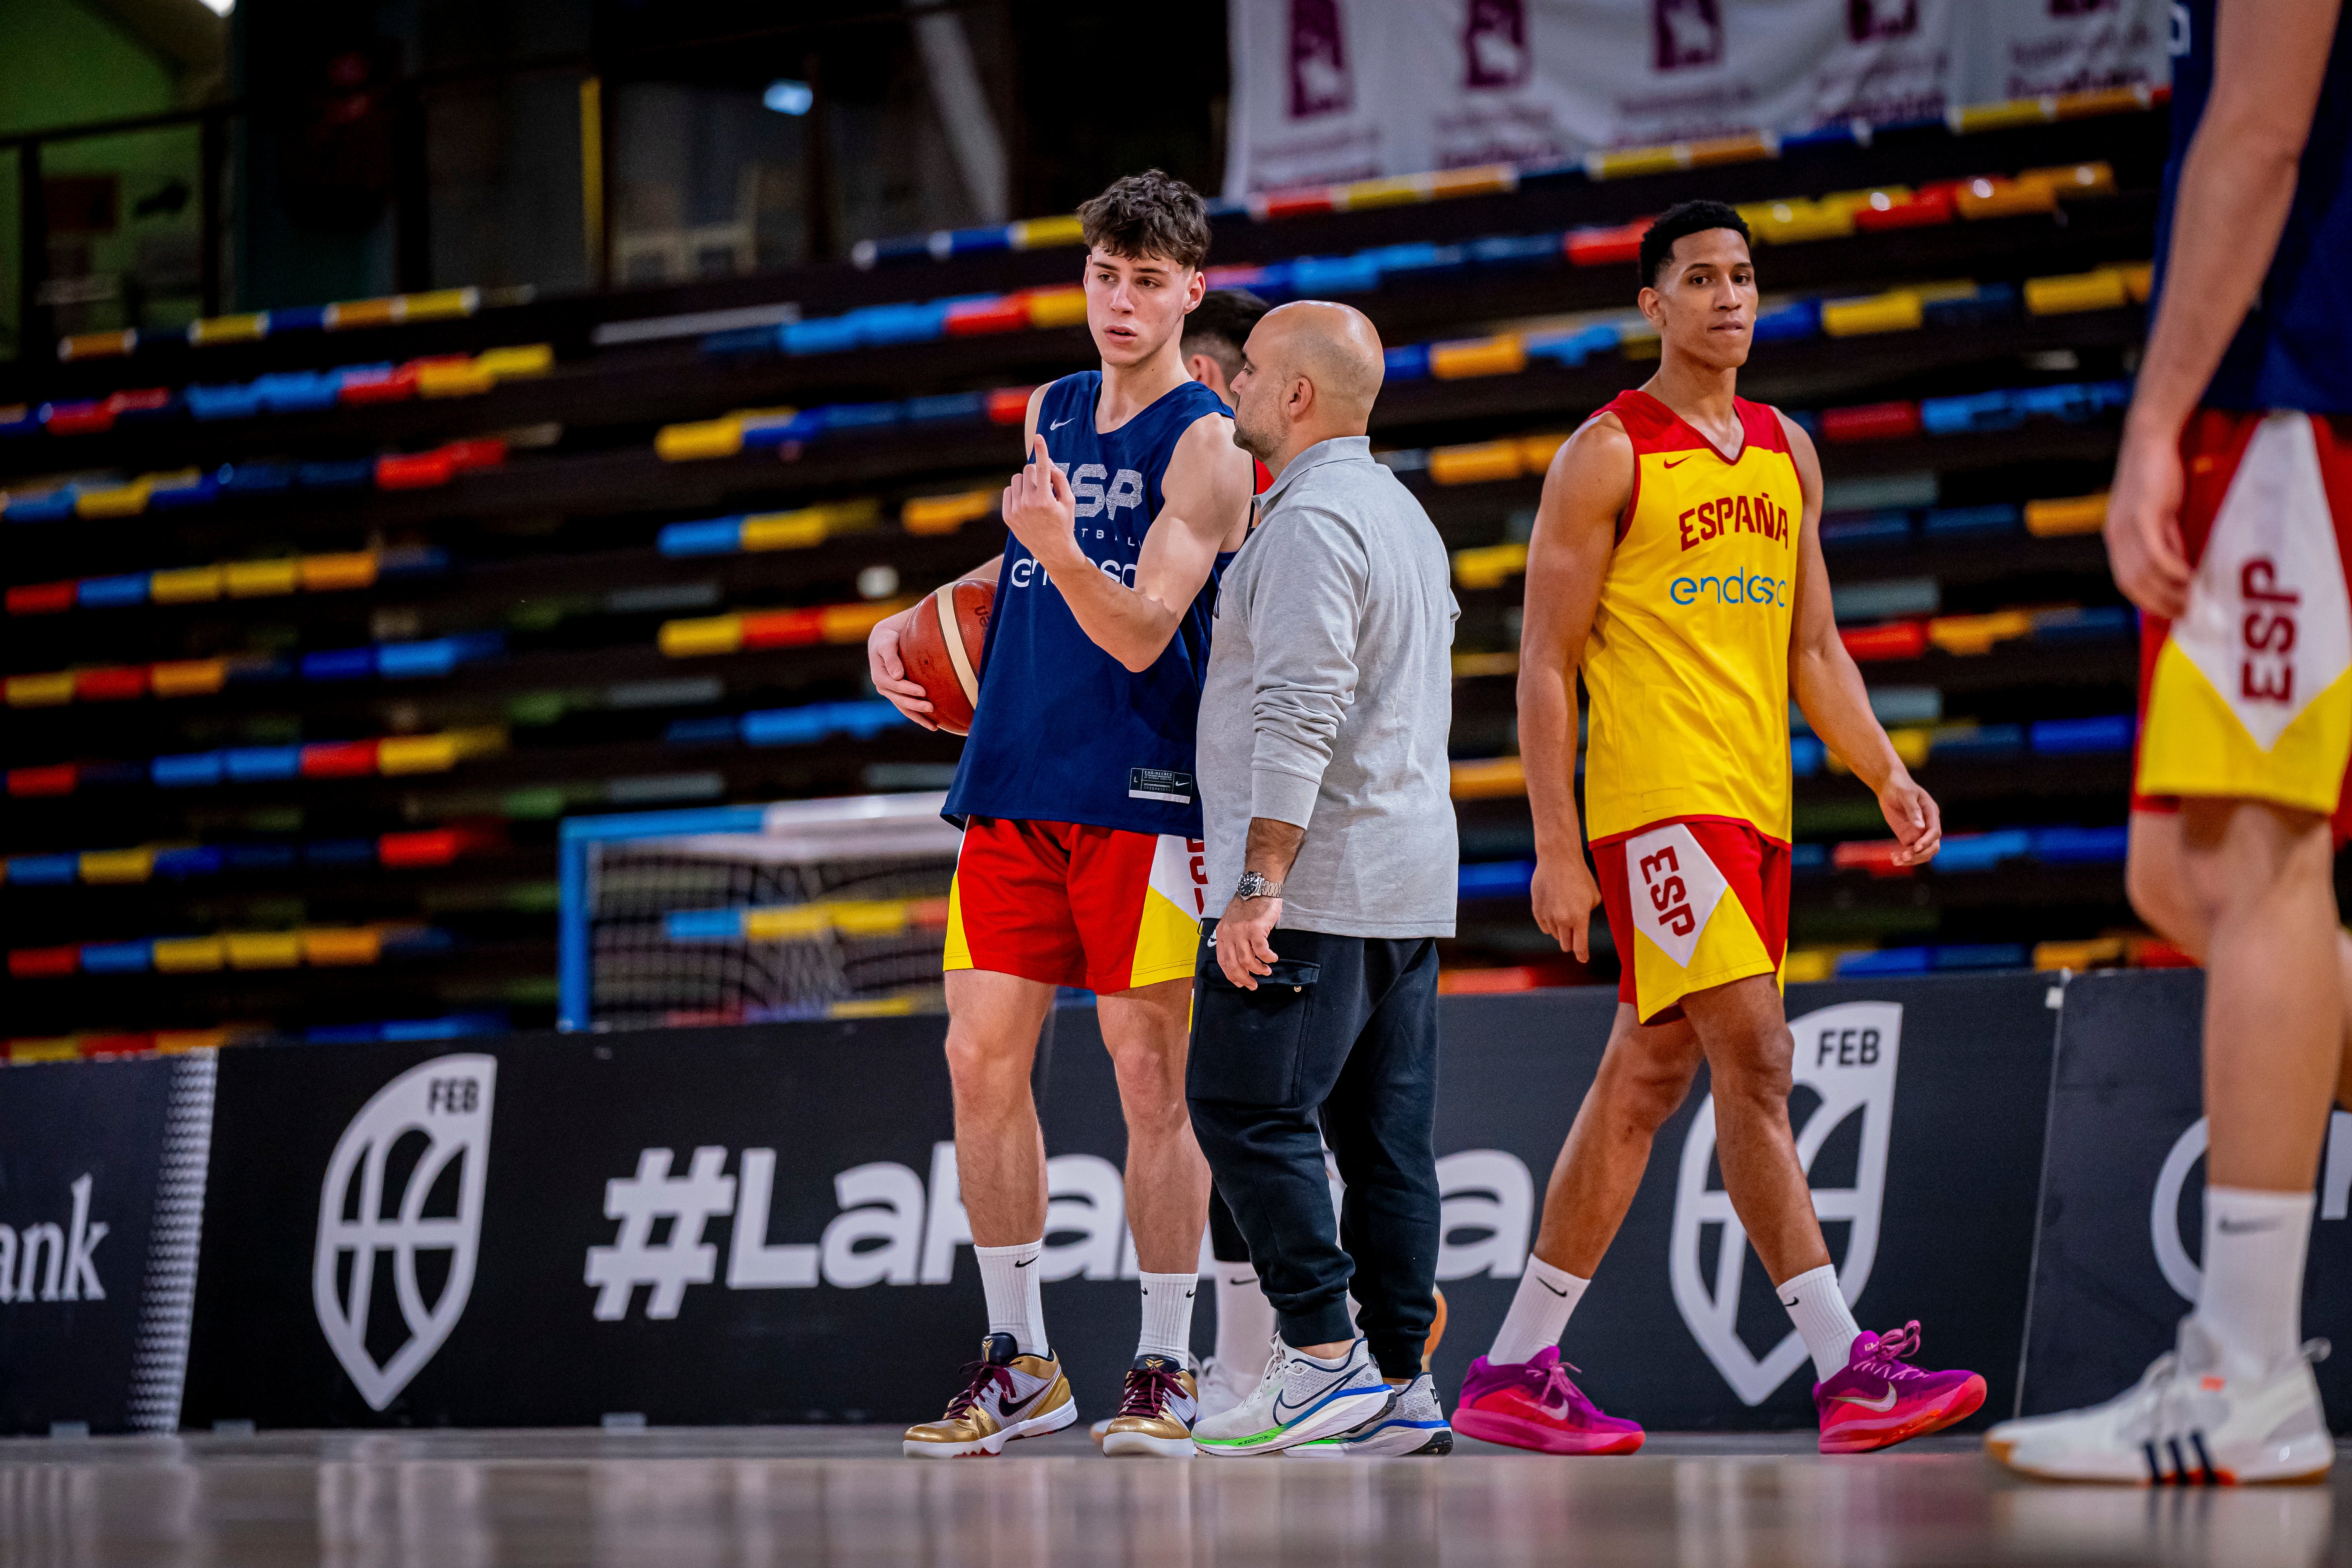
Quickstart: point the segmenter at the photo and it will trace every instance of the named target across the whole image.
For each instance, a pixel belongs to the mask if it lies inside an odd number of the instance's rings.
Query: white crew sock
[[[1848,1366],[1853,1344],[1861,1331],[1841,1290],[1834,1266],[1824,1265],[1780,1283],[1775,1290],[1810,1351],[1819,1381],[1825,1381]]]
[[[1248,1263],[1215,1262],[1215,1357],[1228,1376],[1254,1377],[1264,1363],[1276,1331],[1276,1313],[1264,1293],[1257,1274]]]
[[[2210,1185],[2206,1191],[2201,1293],[2194,1315],[2221,1350],[2225,1369],[2242,1376],[2269,1372],[2296,1353],[2300,1341],[2300,1313],[2307,1246],[2315,1201],[2313,1193],[2283,1193]]]
[[[975,1246],[989,1316],[989,1333],[1012,1333],[1021,1354],[1049,1355],[1043,1317],[1038,1263],[1043,1252],[1043,1238],[1003,1247]]]
[[[1529,1255],[1514,1300],[1486,1358],[1494,1365],[1528,1363],[1546,1347],[1557,1344],[1574,1309],[1591,1282]]]
[[[1191,1323],[1198,1283],[1197,1273],[1140,1273],[1142,1307],[1138,1354],[1157,1354],[1173,1358],[1181,1366],[1189,1363]]]

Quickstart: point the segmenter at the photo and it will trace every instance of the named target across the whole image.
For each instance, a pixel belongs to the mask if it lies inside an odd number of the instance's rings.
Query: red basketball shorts
[[[2181,446],[2186,484],[2179,522],[2193,573],[2188,609],[2177,622],[2144,616],[2134,809],[2169,811],[2183,795],[2258,800],[2334,816],[2339,846],[2347,837],[2346,778],[2352,753],[2352,594],[2347,594],[2346,556],[2352,544],[2352,425],[2299,413],[2243,413],[2201,409],[2185,427]]]
[[[1595,844],[1593,851],[1606,918],[1621,958],[1620,1000],[1633,1005],[1643,1025],[1671,1022],[1685,1016],[1679,1002],[1687,994],[1756,975],[1780,976],[1787,942],[1790,868],[1790,848],[1742,821],[1713,816],[1665,820]]]
[[[1193,975],[1206,894],[1203,842],[1194,839],[1071,824],[970,817],[951,888],[943,969],[982,970],[1105,994]]]

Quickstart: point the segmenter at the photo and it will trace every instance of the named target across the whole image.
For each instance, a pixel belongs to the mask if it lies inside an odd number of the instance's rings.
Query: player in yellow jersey
[[[1684,1102],[1702,1059],[1710,1068],[1720,1167],[1735,1210],[1813,1358],[1824,1453],[1878,1448],[1965,1419],[1985,1398],[1980,1376],[1911,1366],[1918,1324],[1884,1334],[1860,1331],[1836,1280],[1788,1120],[1793,1046],[1779,992],[1787,927],[1790,817],[1790,700],[1877,796],[1905,866],[1925,863],[1939,847],[1940,816],[1895,752],[1836,630],[1817,530],[1822,479],[1811,438],[1778,410],[1734,395],[1752,336],[1758,293],[1745,224],[1728,205],[1694,201],[1663,214],[1642,245],[1640,308],[1661,334],[1659,372],[1594,416],[1561,447],[1548,476],[1528,552],[1518,694],[1520,738],[1538,853],[1532,903],[1541,928],[1583,961],[1593,906],[1603,902],[1622,967],[1618,1012],[1603,1059],[1555,1166],[1533,1255],[1494,1348],[1472,1364],[1454,1424],[1467,1436],[1554,1453],[1627,1453],[1643,1442],[1637,1425],[1600,1412],[1568,1378],[1557,1342],[1639,1187],[1654,1132]],[[1585,825],[1574,796],[1580,667],[1591,700]]]

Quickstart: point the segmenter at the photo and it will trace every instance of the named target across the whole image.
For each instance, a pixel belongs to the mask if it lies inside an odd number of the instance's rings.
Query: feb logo
[[[338,1142],[322,1184],[313,1271],[314,1304],[321,1332],[370,1408],[382,1412],[441,1347],[465,1309],[475,1273],[488,1151],[496,1059],[487,1055],[456,1053],[421,1063],[383,1086],[352,1120]],[[387,1307],[398,1313],[396,1324],[373,1321]]]
[[[1847,1237],[1837,1277],[1848,1302],[1859,1299],[1874,1262],[1886,1171],[1902,1012],[1900,1003],[1856,1002],[1827,1007],[1793,1021],[1795,1084],[1818,1095],[1818,1104],[1794,1129],[1799,1157],[1811,1177],[1816,1159],[1843,1126],[1858,1117],[1858,1155],[1852,1186],[1811,1185],[1815,1211],[1832,1244],[1841,1224]],[[1697,1343],[1738,1397],[1751,1407],[1762,1402],[1810,1357],[1801,1336],[1791,1328],[1759,1356],[1739,1331],[1739,1310],[1750,1248],[1727,1192],[1707,1183],[1716,1146],[1716,1111],[1711,1096],[1696,1116],[1683,1150],[1670,1244],[1670,1284],[1677,1308]],[[1702,1263],[1704,1246],[1713,1244],[1711,1275]]]

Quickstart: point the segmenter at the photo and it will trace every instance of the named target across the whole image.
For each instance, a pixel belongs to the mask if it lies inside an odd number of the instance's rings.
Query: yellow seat
[[[664,655],[674,658],[731,653],[740,648],[742,630],[740,616],[730,615],[713,617],[676,620],[665,623],[658,631],[658,647]]]
[[[226,661],[223,658],[159,662],[150,668],[150,688],[158,698],[207,695],[222,690],[226,682]]]
[[[995,488],[984,488],[951,495],[915,498],[907,501],[901,510],[901,526],[908,534],[937,535],[957,531],[965,522],[996,515],[1003,490]]]
[[[742,426],[740,418],[730,416],[718,419],[666,426],[657,432],[655,444],[657,457],[667,462],[700,460],[734,456],[742,449]]]
[[[457,740],[450,733],[390,737],[378,742],[377,765],[380,774],[391,775],[445,771],[456,766],[459,750]]]
[[[1874,296],[1825,302],[1821,310],[1823,333],[1830,336],[1850,336],[1919,329],[1924,321],[1924,300],[1916,290],[1895,290]]]
[[[223,579],[228,595],[234,599],[289,595],[296,591],[299,577],[299,563],[294,557],[276,560],[233,563],[223,568]]]
[[[219,565],[154,571],[149,574],[149,594],[152,601],[159,603],[192,603],[216,601],[222,595],[225,573]]]
[[[1523,470],[1518,446],[1515,441],[1505,440],[1434,448],[1429,452],[1429,470],[1432,479],[1442,486],[1517,479]]]
[[[1451,794],[1454,799],[1504,798],[1526,794],[1526,781],[1522,759],[1516,755],[1485,760],[1453,763],[1451,769]]]
[[[2033,500],[2025,503],[2024,520],[2030,533],[2039,537],[2059,537],[2099,532],[2105,527],[2108,498],[2105,492],[2083,497]]]
[[[1430,350],[1430,374],[1439,379],[1454,379],[1519,373],[1527,367],[1523,340],[1516,334],[1505,334],[1489,338],[1435,343]]]
[[[117,850],[85,851],[78,858],[80,881],[90,884],[131,884],[147,882],[152,877],[155,852],[148,847]]]

